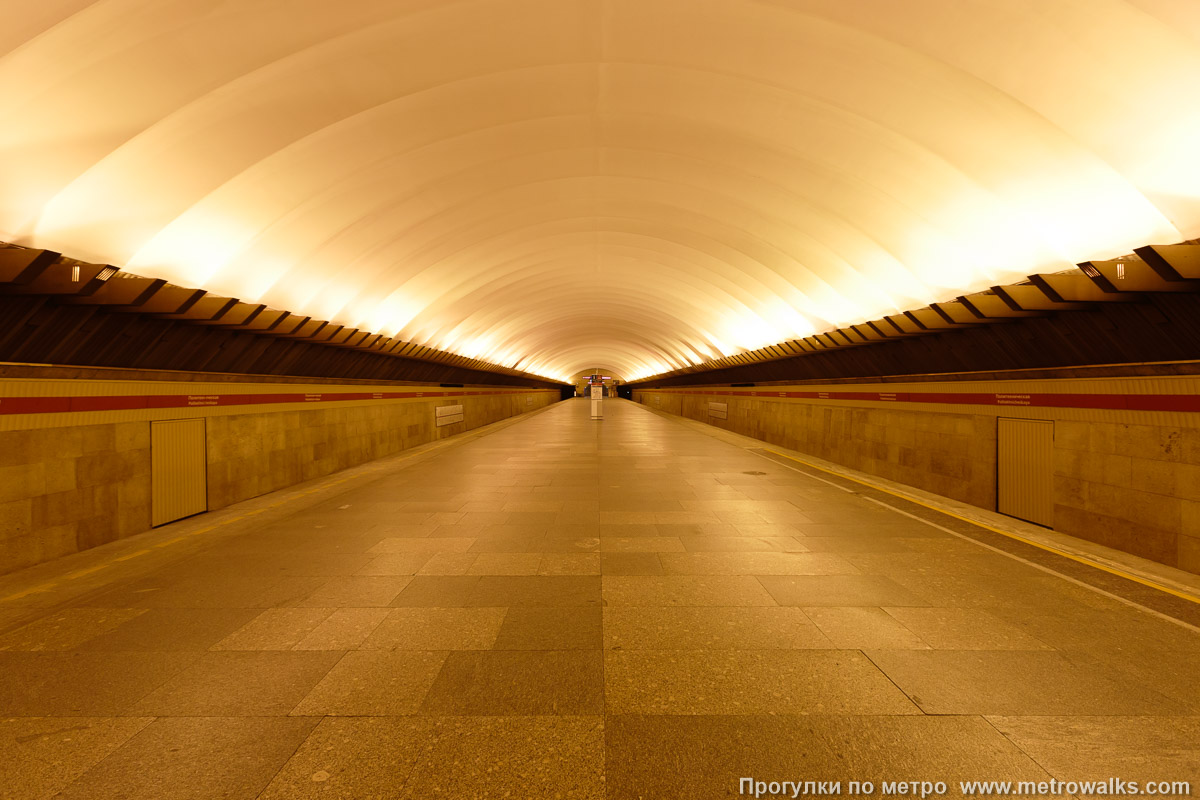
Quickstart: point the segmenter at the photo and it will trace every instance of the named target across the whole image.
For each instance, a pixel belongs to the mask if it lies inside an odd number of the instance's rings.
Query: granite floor
[[[1200,788],[1200,633],[881,506],[625,401],[606,401],[606,419],[595,423],[580,399],[310,500],[298,499],[239,535],[222,537],[140,571],[131,567],[66,602],[6,602],[0,614],[0,798],[713,798],[739,796],[740,780],[842,782],[941,781],[957,796],[959,780],[1188,780]]]

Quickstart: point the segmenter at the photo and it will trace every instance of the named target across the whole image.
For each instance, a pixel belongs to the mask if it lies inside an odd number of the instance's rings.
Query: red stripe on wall
[[[1190,394],[1169,395],[1159,394],[1050,394],[939,392],[935,393],[905,392],[853,392],[779,391],[722,389],[716,390],[689,390],[644,390],[640,391],[713,396],[736,396],[843,401],[901,402],[925,404],[972,405],[1054,408],[1075,408],[1113,410],[1185,412],[1200,412],[1200,395]]]
[[[475,396],[489,396],[507,394],[525,394],[554,390],[532,390],[528,392],[494,390],[457,392],[443,391],[350,392],[185,395],[153,395],[137,396],[113,395],[66,397],[0,397],[0,415],[111,411],[151,409],[282,404]]]

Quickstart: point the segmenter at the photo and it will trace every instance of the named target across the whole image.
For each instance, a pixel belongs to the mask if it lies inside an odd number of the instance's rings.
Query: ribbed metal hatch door
[[[1023,520],[1049,527],[1053,527],[1054,505],[1053,485],[1054,481],[1054,422],[1050,420],[999,418],[997,434],[998,459],[997,464],[998,511]]]
[[[207,510],[206,471],[206,431],[204,418],[158,421],[151,423],[152,525],[157,526]]]

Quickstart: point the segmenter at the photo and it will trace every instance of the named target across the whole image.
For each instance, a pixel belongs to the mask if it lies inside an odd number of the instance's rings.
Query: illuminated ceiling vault
[[[0,240],[28,244],[561,379],[596,367],[630,379],[892,313],[1152,243],[1200,236],[1200,3],[1195,0],[666,0],[3,0],[0,55]]]

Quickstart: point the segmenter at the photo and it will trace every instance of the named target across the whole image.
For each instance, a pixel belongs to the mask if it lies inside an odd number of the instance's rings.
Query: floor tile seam
[[[156,715],[145,718],[150,720],[125,739],[102,758],[98,760],[55,793],[52,797],[59,797],[75,786],[81,784],[87,776],[100,768],[111,759],[116,759],[121,752],[153,725],[159,722],[174,719],[219,719],[223,720],[254,719],[287,719],[276,715],[251,715],[231,717],[226,715],[206,715],[202,716],[180,715]],[[114,717],[101,717],[108,719],[139,719],[135,716],[116,716]],[[302,743],[307,740],[318,723],[314,723]],[[263,791],[274,777],[274,776],[264,784]],[[295,752],[294,750],[283,763],[290,759]]]
[[[1034,649],[1022,647],[1018,648],[938,648],[892,613],[891,609],[920,609],[924,608],[946,610],[953,610],[976,611],[985,615],[998,623],[1012,627],[1009,622],[992,614],[987,608],[975,608],[967,609],[957,606],[879,606],[881,610],[933,650],[955,650],[988,651],[998,650],[1009,651],[1013,650],[1035,652],[1041,650],[1059,651],[1060,649],[1042,640],[1033,634],[1018,630],[1017,633],[1034,641],[1041,645],[1041,648]]]
[[[816,619],[809,613],[809,609],[818,608],[813,606],[793,606],[800,609],[805,618],[832,643],[834,643],[831,635],[825,632]],[[907,631],[918,641],[925,645],[930,649],[934,649],[932,645],[925,639],[906,625],[900,620],[888,614],[899,625]],[[876,608],[887,614],[887,607],[881,606],[859,606],[855,608]]]
[[[286,758],[280,759],[278,768],[263,782],[261,790],[255,794],[256,800],[264,796],[273,782],[277,779],[287,766],[316,732],[325,718],[318,718],[292,717],[288,714],[288,718],[303,719],[315,719],[305,737],[299,741]]]
[[[917,709],[922,716],[931,716],[921,705],[915,701],[911,695],[900,686],[874,658],[873,659],[866,649],[859,648],[857,650],[867,662],[871,664],[897,691],[901,693],[912,706]]]
[[[327,677],[354,652],[361,652],[356,650],[341,650],[342,655],[335,660],[331,660],[330,665],[324,669],[292,707],[285,713],[280,716],[286,717],[306,717],[315,715],[294,714],[295,712]],[[303,652],[314,652],[331,653],[340,651],[299,651]],[[291,653],[296,651],[288,650],[283,652]]]
[[[997,715],[981,714],[979,716],[983,721],[987,725],[1019,752],[1040,768],[1047,775],[1053,777],[1056,775],[1047,764],[1042,763],[1038,756],[1028,750],[1017,740],[1009,736],[995,724],[994,719]]]
[[[51,797],[57,797],[65,793],[102,764],[112,758],[129,744],[135,738],[156,722],[158,721],[159,717],[150,717],[147,722],[140,727],[109,752],[88,767],[54,793]],[[138,719],[138,717],[100,717],[107,719]],[[55,717],[46,717],[50,719]]]

